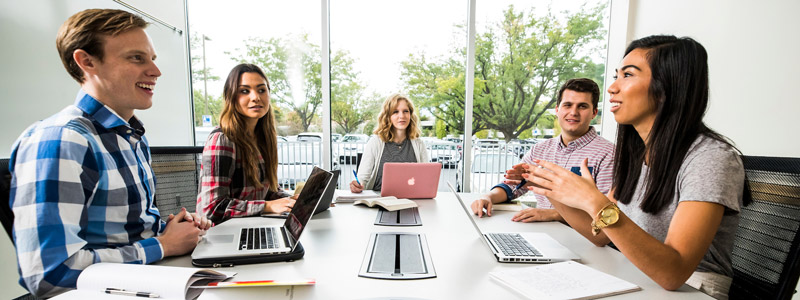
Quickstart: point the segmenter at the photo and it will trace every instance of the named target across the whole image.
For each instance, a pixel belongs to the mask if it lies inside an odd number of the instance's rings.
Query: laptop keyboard
[[[488,233],[487,235],[491,237],[504,255],[509,256],[527,256],[542,257],[541,253],[519,234],[513,233]]]
[[[239,249],[242,250],[275,249],[280,247],[279,239],[280,237],[280,230],[272,227],[260,227],[258,228],[243,228],[241,231]]]

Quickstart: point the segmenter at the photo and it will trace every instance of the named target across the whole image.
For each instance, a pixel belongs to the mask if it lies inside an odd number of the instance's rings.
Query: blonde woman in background
[[[353,180],[350,184],[350,190],[354,193],[359,193],[366,189],[380,191],[382,186],[383,165],[387,162],[429,162],[429,157],[424,142],[420,139],[419,118],[412,102],[405,95],[395,94],[388,97],[383,104],[381,112],[378,118],[378,127],[374,130],[375,135],[367,142],[357,175],[360,182]]]

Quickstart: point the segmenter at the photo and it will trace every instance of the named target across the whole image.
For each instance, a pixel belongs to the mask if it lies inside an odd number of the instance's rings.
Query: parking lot
[[[473,142],[472,157],[466,161],[471,164],[470,184],[472,192],[484,192],[502,180],[504,172],[514,164],[518,163],[520,157],[534,145],[537,141],[516,141],[507,144],[502,140],[492,140],[480,139]],[[279,162],[278,171],[278,180],[282,188],[292,190],[298,182],[305,181],[314,166],[322,166],[322,139],[320,133],[309,133],[290,137],[280,137],[278,143]],[[423,138],[431,161],[442,163],[443,167],[440,178],[439,191],[448,191],[446,182],[450,181],[461,190],[460,183],[464,160],[462,144],[451,139]],[[354,178],[352,171],[356,169],[356,164],[365,147],[368,136],[352,134],[332,143],[332,157],[333,169],[340,169],[341,173],[337,187],[345,190]],[[206,131],[196,131],[197,145],[202,146],[210,129]]]

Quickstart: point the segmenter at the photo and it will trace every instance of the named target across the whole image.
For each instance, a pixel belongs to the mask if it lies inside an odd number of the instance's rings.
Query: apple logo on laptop
[[[413,186],[415,183],[415,179],[413,176],[412,178],[408,180],[408,185]]]

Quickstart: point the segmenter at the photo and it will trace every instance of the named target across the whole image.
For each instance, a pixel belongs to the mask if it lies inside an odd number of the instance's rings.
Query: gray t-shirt
[[[744,177],[744,169],[738,153],[731,147],[726,144],[702,135],[694,141],[685,158],[678,173],[674,201],[657,214],[649,214],[642,211],[639,207],[644,198],[646,177],[650,169],[644,165],[632,201],[627,205],[618,202],[620,210],[650,235],[663,242],[667,235],[672,218],[679,202],[686,201],[697,201],[717,203],[725,207],[723,218],[709,249],[695,271],[710,272],[732,277],[731,254],[734,240],[739,221],[739,212],[742,204]]]
[[[389,162],[417,162],[414,150],[409,139],[405,139],[404,141],[398,144],[390,141],[385,143],[383,152],[379,161],[379,168],[374,180],[375,184],[372,190],[380,191],[382,186],[382,176],[384,163]]]

